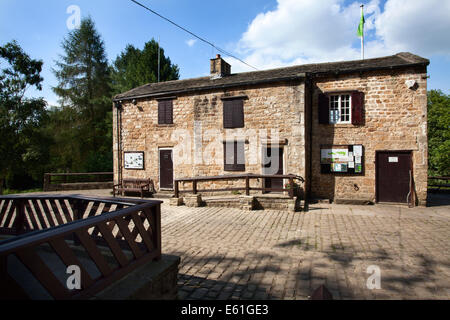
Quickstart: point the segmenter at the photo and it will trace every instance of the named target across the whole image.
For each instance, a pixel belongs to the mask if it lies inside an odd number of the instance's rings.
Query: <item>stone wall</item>
[[[243,173],[224,171],[223,142],[235,139],[246,141],[245,148],[246,173],[262,174],[262,141],[259,137],[261,133],[265,133],[268,140],[287,140],[286,144],[279,147],[284,147],[284,172],[305,176],[304,83],[300,81],[253,86],[239,87],[235,89],[219,90],[179,95],[173,102],[173,125],[158,125],[158,101],[154,99],[138,99],[136,105],[128,101],[123,103],[122,120],[122,151],[145,151],[145,170],[123,170],[123,178],[152,178],[159,189],[159,148],[173,148],[175,178],[236,174]],[[221,98],[225,96],[248,96],[244,101],[244,115],[245,129],[223,129],[223,103]],[[241,185],[246,183],[241,182],[215,182],[214,184],[202,183],[201,188]],[[117,161],[116,124],[114,124],[114,160],[115,181],[117,181]],[[261,186],[261,182],[252,181],[252,186]],[[116,123],[116,114],[113,119]]]
[[[377,150],[412,150],[414,177],[417,195],[420,204],[425,204],[426,200],[427,180],[427,76],[425,68],[402,70],[391,70],[344,75],[333,77],[314,79],[313,88],[314,92],[312,103],[313,125],[312,148],[312,194],[317,197],[333,199],[353,199],[375,201],[375,155]],[[350,124],[324,125],[318,123],[318,95],[322,92],[347,91],[362,91],[365,95],[365,124],[361,126],[355,126]],[[365,149],[365,174],[361,176],[343,176],[320,173],[320,145],[347,145],[362,144]],[[410,90],[405,84],[405,80],[415,80],[418,86]],[[358,185],[360,191],[355,191],[354,184]]]

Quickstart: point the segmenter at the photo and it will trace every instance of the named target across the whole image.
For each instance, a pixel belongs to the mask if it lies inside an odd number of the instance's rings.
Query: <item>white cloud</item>
[[[274,10],[258,14],[250,24],[235,48],[241,58],[250,64],[262,69],[307,63],[360,59],[359,39],[356,33],[360,17],[360,2],[345,4],[344,0],[278,0],[278,5]],[[383,7],[379,0],[372,0],[365,4],[366,29],[366,58],[394,54],[401,51],[407,51],[426,56],[437,54],[450,55],[450,1],[428,0],[388,0]],[[252,70],[234,59],[228,58],[233,67],[233,73]]]
[[[197,41],[197,39],[190,39],[186,41],[186,43],[189,47],[193,47]]]

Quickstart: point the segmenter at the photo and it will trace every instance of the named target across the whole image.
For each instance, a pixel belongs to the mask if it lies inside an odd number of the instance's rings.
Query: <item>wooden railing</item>
[[[181,193],[191,193],[196,194],[202,192],[213,192],[236,191],[245,191],[246,196],[250,195],[250,191],[255,190],[265,192],[288,192],[290,198],[293,198],[296,190],[294,186],[294,181],[299,181],[304,183],[304,179],[300,176],[294,175],[260,175],[248,173],[249,174],[229,175],[217,176],[203,177],[187,178],[175,179],[174,197],[178,198]],[[239,187],[216,189],[198,189],[198,182],[228,181],[230,180],[245,180],[245,187]],[[283,179],[283,186],[286,179],[289,183],[290,188],[267,188],[264,183],[264,179]],[[179,183],[186,183],[192,183],[192,189],[188,190],[180,190]],[[251,187],[250,182],[252,180],[258,180],[261,179],[262,185],[261,187]]]
[[[55,299],[84,299],[92,296],[138,267],[152,260],[159,260],[161,256],[161,242],[160,201],[125,199],[100,199],[77,196],[56,196],[14,197],[0,197],[0,235],[19,235],[0,242],[0,299],[25,299],[32,298],[21,281],[23,275],[13,277],[16,266],[21,264],[24,270],[37,280],[45,294]],[[62,270],[41,257],[44,251],[60,259],[66,268],[74,265],[80,267],[81,277],[81,290],[70,290],[66,285],[65,279],[61,279],[61,274],[66,274],[66,269]]]
[[[428,177],[428,190],[431,191],[450,191],[450,177],[438,176],[434,176],[436,177]]]
[[[92,173],[48,173],[44,174],[44,178],[43,189],[45,192],[50,191],[58,191],[64,189],[64,187],[70,187],[70,185],[95,184],[99,184],[99,185],[107,183],[112,185],[107,187],[112,187],[113,183],[113,172],[94,172]]]

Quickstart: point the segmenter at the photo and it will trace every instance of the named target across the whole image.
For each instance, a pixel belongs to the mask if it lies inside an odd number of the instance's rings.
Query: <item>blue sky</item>
[[[356,34],[360,13],[360,2],[339,0],[229,0],[225,1],[175,0],[141,0],[139,1],[260,69],[264,69],[304,63],[359,59],[360,41]],[[66,22],[70,16],[66,9],[72,5],[78,6],[83,17],[91,15],[103,39],[109,60],[113,60],[129,43],[142,48],[144,43],[152,38],[159,39],[165,52],[181,69],[181,78],[204,76],[209,73],[209,61],[217,52],[206,45],[128,0],[33,0],[0,0],[0,45],[15,39],[31,57],[44,60],[44,87],[42,92],[29,91],[29,95],[43,96],[52,104],[56,104],[57,98],[50,89],[57,83],[51,70],[54,66],[54,62],[62,52],[60,44],[69,31]],[[449,76],[450,70],[450,1],[426,0],[370,0],[361,2],[366,5],[366,58],[395,54],[401,51],[409,51],[430,59],[429,76],[429,89],[440,89],[450,94]],[[249,68],[233,59],[225,57],[232,65],[232,72],[249,71]]]

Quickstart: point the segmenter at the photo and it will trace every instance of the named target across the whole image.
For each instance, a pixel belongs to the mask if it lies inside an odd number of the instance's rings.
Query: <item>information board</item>
[[[321,173],[326,174],[340,173],[343,174],[363,174],[364,153],[364,149],[362,145],[347,145],[343,146],[321,146]]]

